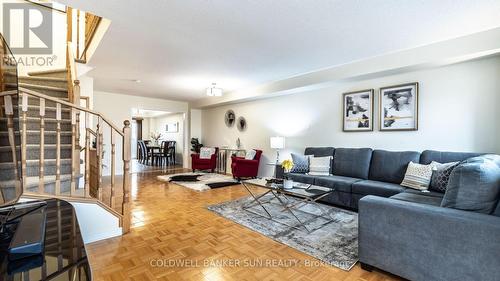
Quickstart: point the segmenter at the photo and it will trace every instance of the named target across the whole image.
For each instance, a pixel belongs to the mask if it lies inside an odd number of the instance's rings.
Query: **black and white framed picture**
[[[410,130],[418,130],[418,83],[414,83],[411,83],[386,87],[380,88],[380,109],[379,113],[380,117],[380,131],[387,131]]]
[[[179,132],[178,123],[179,122],[174,122],[176,123],[172,123],[166,124],[166,132],[169,133],[175,133]]]
[[[346,93],[343,94],[343,132],[349,132],[373,131],[373,103],[374,91],[375,90],[371,89],[359,91]]]

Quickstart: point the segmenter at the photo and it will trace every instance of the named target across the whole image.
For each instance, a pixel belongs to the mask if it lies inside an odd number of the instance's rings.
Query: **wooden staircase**
[[[22,188],[24,197],[37,199],[57,198],[69,201],[96,204],[118,218],[123,234],[130,230],[130,173],[131,143],[130,121],[125,120],[122,129],[115,125],[102,114],[80,106],[80,86],[75,63],[81,60],[81,52],[74,52],[73,47],[71,29],[72,9],[68,9],[68,41],[66,45],[66,68],[34,72],[29,72],[27,76],[18,77],[15,60],[10,60],[11,64],[0,64],[0,203],[14,202]],[[14,57],[0,33],[0,58],[5,62]],[[104,158],[105,152],[109,163],[109,175],[103,176]],[[105,184],[104,178],[109,179],[109,183]],[[82,53],[86,54],[87,46]],[[117,159],[121,155],[121,162]]]

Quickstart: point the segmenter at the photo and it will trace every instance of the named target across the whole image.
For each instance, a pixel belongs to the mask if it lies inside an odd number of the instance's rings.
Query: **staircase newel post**
[[[124,121],[123,136],[123,145],[122,149],[123,165],[123,196],[122,211],[123,217],[122,232],[127,234],[130,230],[131,219],[130,216],[130,171],[131,149],[131,132],[130,123],[129,119]]]

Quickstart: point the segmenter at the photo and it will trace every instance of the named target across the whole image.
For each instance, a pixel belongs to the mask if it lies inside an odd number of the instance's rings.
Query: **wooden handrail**
[[[38,92],[21,87],[19,87],[19,91],[26,94],[37,97],[57,103],[85,112],[89,113],[101,118],[105,123],[111,127],[119,134],[123,137],[124,136],[123,132],[110,121],[100,113],[90,109],[73,104],[60,99],[48,96]]]

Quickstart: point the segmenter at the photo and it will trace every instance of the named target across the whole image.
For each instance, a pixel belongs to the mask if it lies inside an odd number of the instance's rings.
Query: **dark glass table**
[[[43,255],[35,256],[14,261],[9,261],[7,253],[10,241],[1,240],[0,247],[0,280],[11,281],[54,280],[69,281],[88,281],[92,280],[90,267],[75,212],[72,205],[64,201],[55,199],[48,199],[46,209],[47,217],[45,237],[45,250]],[[11,225],[15,228],[15,224]]]

